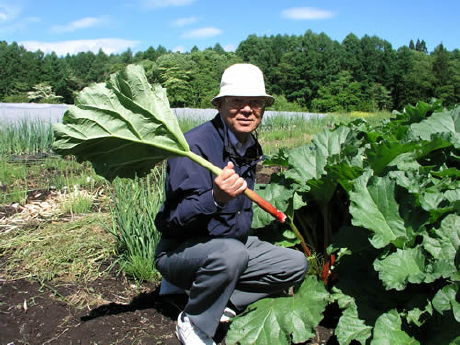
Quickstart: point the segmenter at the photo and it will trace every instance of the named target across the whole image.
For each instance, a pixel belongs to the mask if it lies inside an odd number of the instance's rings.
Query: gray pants
[[[256,237],[250,236],[245,244],[238,240],[226,238],[201,238],[191,239],[179,244],[169,240],[161,240],[158,246],[156,256],[156,267],[166,280],[177,286],[190,291],[188,302],[184,310],[194,324],[211,337],[215,334],[221,316],[229,301],[240,311],[250,303],[267,296],[278,293],[292,286],[302,282],[307,268],[307,262],[303,253],[291,249],[278,247],[260,240]]]

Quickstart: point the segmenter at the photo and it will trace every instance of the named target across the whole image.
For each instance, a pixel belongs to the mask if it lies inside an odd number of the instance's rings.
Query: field
[[[441,235],[442,229],[453,228],[448,222],[456,212],[455,206],[457,173],[454,168],[458,154],[444,132],[428,143],[425,132],[419,129],[417,143],[399,137],[408,115],[396,120],[388,114],[353,113],[329,115],[307,119],[286,114],[268,115],[257,134],[268,159],[258,169],[259,193],[292,217],[291,228],[278,229],[281,237],[269,239],[281,245],[303,248],[293,232],[298,226],[311,252],[306,254],[310,263],[309,277],[293,298],[300,300],[294,306],[315,305],[319,309],[304,316],[305,329],[303,333],[274,322],[260,332],[273,334],[273,344],[365,344],[373,332],[374,341],[380,337],[400,338],[405,345],[412,336],[425,339],[425,324],[434,329],[443,327],[446,339],[439,340],[429,332],[427,344],[455,344],[459,340],[452,311],[454,303],[450,296],[456,277],[447,263],[458,250],[455,246],[445,251],[442,276],[428,275],[419,264],[418,276],[410,266],[407,276],[383,277],[379,283],[370,258],[374,258],[381,266],[378,274],[389,275],[384,266],[405,250],[415,251],[417,242],[410,237],[413,229],[425,227]],[[0,128],[0,344],[178,344],[174,335],[175,320],[185,300],[183,295],[159,296],[159,275],[153,267],[153,250],[159,234],[154,230],[153,219],[162,202],[164,165],[158,164],[146,178],[116,179],[111,184],[96,174],[90,164],[56,156],[50,149],[53,138],[50,124],[46,121],[24,120]],[[262,338],[248,340],[244,331],[248,326],[258,328],[251,316],[274,314],[286,310],[284,298],[258,301],[247,315],[236,319],[229,330],[224,326],[218,331],[217,340],[229,344],[263,344]],[[419,171],[427,174],[442,150],[445,160],[432,176],[443,176],[444,182],[421,183],[418,191],[410,184],[411,196],[402,189],[415,163],[407,153],[411,150],[418,152],[417,163],[428,167]],[[408,234],[395,239],[382,239],[378,228],[399,222],[397,203],[401,204],[401,217],[408,228]],[[362,245],[364,229],[370,229],[372,246],[361,247],[357,258],[346,251],[344,240],[352,250],[357,244]],[[181,129],[186,132],[206,119],[179,115]],[[254,227],[263,230],[271,222],[256,208]],[[427,300],[433,300],[431,316],[441,310],[447,318],[430,322]],[[405,315],[420,326],[399,324],[393,310]],[[431,109],[414,108],[413,113],[424,112],[417,120],[428,121]],[[423,188],[444,193],[436,201],[429,199]],[[382,222],[376,226],[363,215],[363,209]],[[336,231],[339,227],[345,231],[356,229],[352,240]],[[395,178],[402,180],[397,194],[393,195]],[[377,133],[385,133],[386,146],[376,145],[382,136]],[[410,175],[414,181],[426,180],[425,175]],[[332,258],[343,263],[334,271]],[[439,302],[441,288],[448,305]],[[424,250],[431,254],[435,239]],[[334,248],[325,250],[334,235]],[[405,213],[403,209],[417,206],[416,211]],[[385,295],[384,302],[374,296],[378,293]],[[272,333],[279,325],[285,333]],[[368,163],[377,175],[371,178]],[[351,274],[346,267],[359,267]],[[308,160],[309,166],[295,166]],[[438,128],[434,121],[427,128]],[[383,200],[389,201],[383,207],[378,203]],[[392,332],[385,332],[389,321]],[[267,186],[273,173],[277,177]],[[363,254],[368,260],[358,260]],[[424,252],[427,262],[432,259]]]
[[[117,224],[126,224],[130,220],[116,220],[116,206],[126,202],[136,202],[129,199],[143,196],[127,194],[122,182],[113,185],[96,175],[89,164],[81,164],[70,158],[64,159],[53,154],[50,149],[53,138],[50,121],[22,118],[0,129],[0,189],[0,265],[1,271],[0,344],[178,344],[173,334],[174,324],[184,297],[179,295],[173,301],[158,296],[158,276],[156,272],[138,271],[135,260],[130,261],[120,256],[119,243],[111,230]],[[309,141],[314,134],[337,119],[290,117],[288,113],[268,116],[258,135],[267,153],[275,153],[279,147],[290,147]],[[179,115],[181,126],[184,132],[209,118],[209,112],[201,116],[189,111],[189,117],[182,111]],[[259,180],[263,182],[268,180],[272,168],[259,169]],[[160,166],[149,177],[163,173]],[[154,199],[162,198],[159,192]],[[140,185],[146,181],[136,181]]]

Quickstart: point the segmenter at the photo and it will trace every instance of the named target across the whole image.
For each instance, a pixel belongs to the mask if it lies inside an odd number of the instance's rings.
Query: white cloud
[[[8,4],[2,3],[0,3],[0,24],[6,23],[11,21],[17,18],[21,11],[21,9],[20,8],[16,6],[12,6]]]
[[[196,17],[186,17],[182,18],[179,18],[175,20],[170,24],[175,27],[183,27],[194,23],[198,21],[198,18]]]
[[[102,16],[98,17],[85,17],[71,22],[65,25],[61,25],[53,26],[51,29],[52,32],[60,33],[73,32],[77,30],[89,28],[99,26],[106,24],[109,20],[107,16]]]
[[[184,38],[204,38],[216,36],[222,33],[222,30],[219,29],[214,27],[205,27],[203,28],[196,29],[185,33],[183,35]]]
[[[107,54],[121,52],[129,48],[132,48],[139,44],[139,41],[119,39],[115,38],[101,38],[103,39],[83,40],[74,40],[55,42],[27,41],[19,42],[25,49],[32,51],[40,50],[46,53],[54,52],[58,55],[75,54],[79,52],[85,52],[90,51],[97,53],[101,49]]]
[[[184,53],[186,50],[186,48],[182,46],[177,46],[172,49],[173,52],[177,52]]]
[[[236,48],[234,44],[226,44],[228,45],[224,45],[223,48],[226,52],[233,52],[237,49]]]
[[[291,8],[283,10],[281,15],[285,18],[297,20],[307,20],[324,19],[333,17],[335,14],[334,12],[311,7],[298,7],[294,8]]]
[[[196,0],[143,0],[143,2],[144,6],[152,8],[177,7],[182,6],[186,6],[191,4]]]
[[[12,22],[4,23],[3,24],[0,20],[0,35],[9,35],[14,34],[18,32],[26,30],[29,25],[32,24],[36,23],[41,22],[41,19],[37,17],[26,17],[19,20],[13,20]]]

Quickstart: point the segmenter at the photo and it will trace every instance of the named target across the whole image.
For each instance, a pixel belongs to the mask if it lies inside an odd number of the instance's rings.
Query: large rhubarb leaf
[[[288,160],[290,168],[284,175],[288,178],[292,179],[299,184],[302,185],[307,181],[311,179],[319,179],[325,172],[325,167],[330,156],[336,155],[341,152],[341,146],[347,139],[350,133],[350,129],[346,127],[340,127],[332,132],[324,131],[315,136],[311,144],[298,147],[289,151],[288,154]]]
[[[420,343],[415,339],[411,337],[405,332],[401,328],[401,318],[396,310],[392,310],[387,313],[383,314],[378,318],[374,327],[374,333],[373,338],[370,345],[392,345],[396,344],[401,345],[420,345]]]
[[[381,178],[377,177],[371,179],[372,170],[367,170],[364,174],[355,180],[354,189],[349,195],[351,201],[350,212],[353,217],[352,221],[353,225],[367,228],[373,232],[373,236],[370,242],[377,248],[382,248],[391,243],[398,247],[402,247],[407,241],[413,240],[414,234],[405,227],[403,219],[399,216],[398,204],[395,199],[395,183],[388,177]]]
[[[343,311],[334,333],[336,334],[338,342],[342,345],[348,345],[354,340],[363,345],[365,345],[367,340],[371,335],[372,328],[364,323],[364,321],[359,318],[357,306],[354,298],[344,294],[339,289],[335,288],[334,289],[332,297],[337,301],[339,306]]]
[[[417,142],[385,141],[384,142],[372,144],[366,152],[367,158],[368,156],[370,166],[374,171],[377,175],[381,173],[384,168],[388,165],[396,165],[397,163],[396,158],[401,155],[408,152],[412,152],[417,146]]]
[[[298,290],[294,296],[290,297],[266,298],[258,301],[249,306],[247,311],[233,320],[229,331],[226,338],[226,344],[230,345],[234,344],[245,345],[291,345],[291,340],[295,343],[300,343],[306,341],[314,336],[314,329],[323,318],[322,314],[329,299],[329,295],[322,282],[318,282],[316,278],[309,276]]]
[[[418,123],[415,123],[410,126],[410,135],[414,138],[418,138],[429,141],[434,133],[452,133],[451,141],[457,149],[459,148],[460,140],[460,107],[457,107],[450,111],[445,111],[433,114],[428,118]]]
[[[111,180],[116,176],[129,177],[146,174],[158,162],[170,156],[181,155],[189,151],[188,145],[170,108],[165,89],[158,85],[152,87],[148,82],[141,66],[129,65],[126,69],[111,76],[110,81],[105,84],[96,84],[86,88],[77,96],[74,106],[70,106],[63,118],[63,123],[54,125],[56,139],[53,147],[56,152],[63,155],[73,154],[81,161],[91,161],[97,173]]]
[[[421,248],[419,247],[401,250],[403,249],[399,249],[394,253],[381,260],[376,260],[374,263],[375,270],[379,272],[379,276],[387,289],[391,289],[402,290],[406,287],[407,283],[422,283],[425,279],[425,257]]]
[[[459,272],[460,266],[457,255],[460,245],[460,216],[454,214],[450,214],[443,220],[439,229],[433,230],[431,234],[427,233],[423,234],[423,247],[432,255],[435,260],[433,264],[434,272],[439,272],[439,274],[445,278],[451,277],[451,279],[460,280],[460,276]]]
[[[445,286],[439,291],[437,293],[434,297],[432,303],[435,310],[442,314],[445,311],[452,310],[454,316],[457,322],[460,322],[460,303],[457,301],[456,296],[459,290],[459,283]]]

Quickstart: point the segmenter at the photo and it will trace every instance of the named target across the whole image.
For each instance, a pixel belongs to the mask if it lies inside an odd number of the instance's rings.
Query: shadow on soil
[[[89,321],[97,318],[140,310],[149,309],[154,309],[160,314],[175,322],[177,319],[179,314],[184,308],[187,302],[188,296],[184,294],[159,295],[160,287],[157,287],[154,291],[146,293],[144,292],[134,297],[129,304],[111,303],[103,305],[91,310],[88,315],[81,316],[80,319],[83,322]],[[217,344],[223,341],[228,330],[228,325],[224,324],[220,324],[214,337]]]
[[[159,294],[159,286],[154,291],[146,293],[146,292],[141,293],[133,298],[129,304],[111,303],[103,305],[91,310],[88,315],[83,316],[80,318],[83,322],[91,320],[102,316],[115,315],[128,312],[134,312],[137,310],[154,309],[159,313],[168,318],[175,321],[187,302],[187,295],[171,295],[163,296]]]

